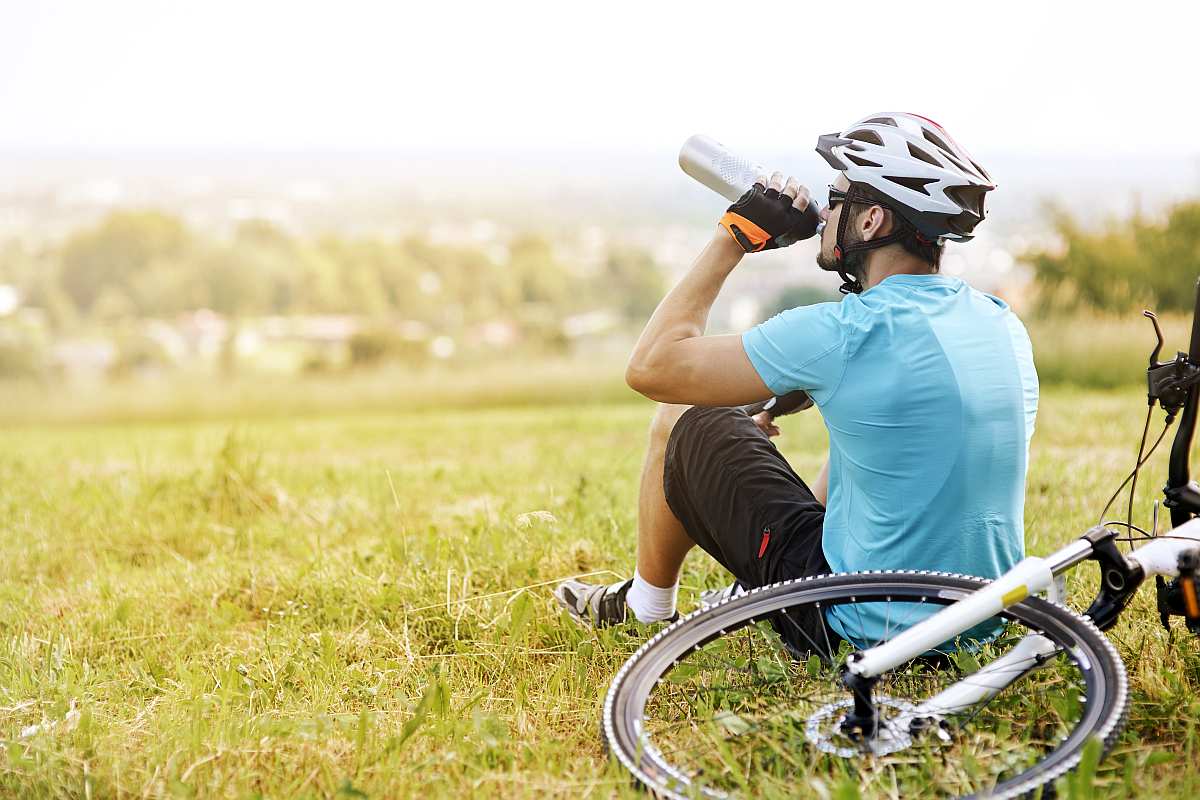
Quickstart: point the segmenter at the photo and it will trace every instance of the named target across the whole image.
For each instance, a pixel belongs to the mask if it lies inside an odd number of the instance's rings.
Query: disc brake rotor
[[[879,726],[878,734],[869,738],[853,738],[842,731],[842,725],[855,702],[849,698],[826,704],[821,707],[808,718],[805,728],[806,739],[821,751],[844,758],[853,758],[868,755],[883,756],[905,749],[912,744],[913,738],[908,729],[915,709],[913,704],[905,700],[878,695],[874,700]]]

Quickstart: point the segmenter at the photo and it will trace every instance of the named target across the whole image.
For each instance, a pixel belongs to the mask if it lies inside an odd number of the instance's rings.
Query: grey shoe
[[[573,618],[582,625],[598,628],[621,624],[633,617],[626,601],[626,596],[634,580],[630,579],[609,585],[591,584],[571,579],[560,584],[554,591],[554,596]]]
[[[699,600],[700,608],[707,608],[717,604],[725,600],[745,594],[747,590],[744,585],[736,581],[723,588],[711,590],[701,593]]]
[[[625,600],[632,583],[632,579],[608,585],[586,583],[571,579],[560,584],[554,591],[555,598],[579,624],[597,628],[617,625],[637,620]],[[662,622],[670,623],[678,619],[680,614],[676,613]]]

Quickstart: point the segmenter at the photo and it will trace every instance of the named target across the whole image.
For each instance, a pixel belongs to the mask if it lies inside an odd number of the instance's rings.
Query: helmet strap
[[[904,224],[897,213],[889,206],[875,199],[862,190],[858,184],[851,182],[843,201],[843,212],[840,216],[835,239],[834,256],[840,268],[837,271],[845,283],[838,289],[842,294],[861,293],[864,289],[862,282],[863,276],[853,274],[844,268],[845,254],[879,248],[900,240],[905,234]],[[845,244],[845,238],[851,216],[849,206],[856,203],[863,205],[878,205],[892,211],[896,229],[888,235],[868,241],[861,241]]]

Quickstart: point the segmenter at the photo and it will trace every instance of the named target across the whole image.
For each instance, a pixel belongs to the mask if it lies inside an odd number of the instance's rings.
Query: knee
[[[650,441],[652,446],[665,448],[677,420],[692,406],[660,403],[657,408],[650,426]]]

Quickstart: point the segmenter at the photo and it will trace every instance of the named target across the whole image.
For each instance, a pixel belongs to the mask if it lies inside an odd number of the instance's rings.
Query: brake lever
[[[1165,343],[1165,339],[1157,317],[1155,313],[1149,309],[1145,309],[1142,314],[1151,321],[1155,331],[1157,343],[1149,358],[1149,368],[1153,368],[1159,366],[1158,357]]]
[[[808,409],[814,405],[810,396],[804,390],[796,390],[781,396],[775,396],[765,401],[748,405],[742,407],[750,417],[765,411],[772,421],[780,417]]]
[[[1148,405],[1153,406],[1157,401],[1168,414],[1168,421],[1172,420],[1186,402],[1188,392],[1192,385],[1200,382],[1200,369],[1190,361],[1186,353],[1179,352],[1172,361],[1159,361],[1158,358],[1165,344],[1165,339],[1157,317],[1153,311],[1144,310],[1143,315],[1151,321],[1155,331],[1157,342],[1148,360],[1147,377],[1147,395]]]

